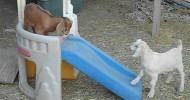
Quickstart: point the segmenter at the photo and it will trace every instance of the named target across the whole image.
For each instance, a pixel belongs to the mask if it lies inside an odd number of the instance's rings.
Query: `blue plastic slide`
[[[90,77],[103,86],[122,98],[122,99],[129,100],[141,100],[142,98],[142,82],[139,82],[137,85],[133,86],[129,83],[136,77],[136,74],[129,69],[112,58],[84,39],[80,37],[76,37],[72,35],[70,35],[64,42],[61,46],[61,55],[62,59],[66,61],[79,70],[83,73]]]

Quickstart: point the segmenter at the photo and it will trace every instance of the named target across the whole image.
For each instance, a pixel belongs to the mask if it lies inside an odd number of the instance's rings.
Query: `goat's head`
[[[137,57],[141,56],[141,53],[143,45],[143,41],[140,39],[139,39],[134,42],[133,43],[130,47],[130,50],[134,52],[135,53],[131,56],[136,57]]]
[[[69,18],[65,17],[64,16],[57,26],[56,29],[57,34],[64,33],[65,35],[69,34],[70,30],[72,26],[72,22]]]

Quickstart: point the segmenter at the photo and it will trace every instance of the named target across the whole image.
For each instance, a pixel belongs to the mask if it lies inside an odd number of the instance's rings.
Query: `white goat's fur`
[[[180,39],[179,42],[179,43],[177,48],[174,48],[164,53],[161,53],[153,52],[145,42],[140,39],[137,40],[137,41],[133,43],[130,47],[131,50],[134,51],[133,57],[139,57],[141,58],[141,62],[143,69],[141,70],[139,75],[133,80],[131,82],[132,85],[136,85],[145,73],[147,73],[152,78],[150,84],[151,84],[151,88],[149,93],[148,96],[150,98],[152,98],[154,95],[154,89],[158,78],[158,74],[171,71],[175,69],[177,69],[180,75],[180,84],[179,91],[182,92],[184,91],[184,79],[185,75],[183,70],[182,53],[182,43]],[[171,79],[172,79],[173,73],[170,72],[166,81],[166,83],[170,83]]]

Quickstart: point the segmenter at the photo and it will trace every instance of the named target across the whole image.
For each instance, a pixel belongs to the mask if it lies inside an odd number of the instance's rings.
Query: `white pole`
[[[160,32],[160,25],[161,11],[161,1],[163,0],[154,0],[154,7],[153,20],[152,34],[153,37],[155,37],[159,36]]]
[[[17,0],[18,14],[18,21],[20,21],[18,22],[23,21],[24,17],[24,8],[26,4],[26,0]]]

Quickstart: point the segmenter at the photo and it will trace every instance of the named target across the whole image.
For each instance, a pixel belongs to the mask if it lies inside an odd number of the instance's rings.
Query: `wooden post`
[[[160,32],[160,25],[161,11],[161,1],[163,0],[154,0],[154,7],[153,20],[152,34],[153,37],[155,37],[159,36]]]

